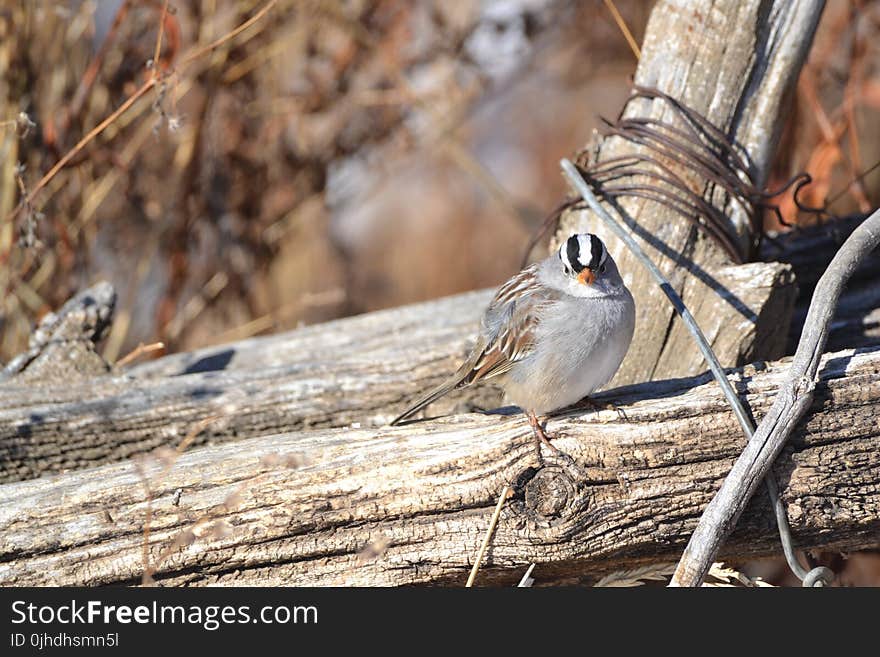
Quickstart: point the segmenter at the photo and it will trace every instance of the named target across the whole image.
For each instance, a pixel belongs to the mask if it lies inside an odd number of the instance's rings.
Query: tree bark
[[[824,3],[818,0],[796,3],[780,0],[715,1],[706,0],[684,3],[662,0],[655,5],[648,24],[635,81],[637,85],[657,88],[699,113],[725,133],[746,153],[751,176],[758,188],[764,184],[780,125],[780,114],[809,49]],[[655,202],[639,198],[622,198],[621,206],[638,225],[637,234],[651,247],[648,252],[684,300],[707,336],[731,324],[748,327],[738,339],[712,345],[722,365],[731,366],[752,360],[780,358],[785,346],[761,340],[763,335],[787,327],[790,317],[781,319],[777,311],[762,313],[762,307],[789,308],[791,287],[778,291],[770,290],[756,312],[745,311],[736,294],[717,273],[732,264],[720,247],[680,214]],[[574,211],[564,216],[556,235],[557,244],[573,232],[589,231],[599,234],[607,244],[636,299],[637,317],[635,339],[612,385],[690,375],[704,368],[702,357],[692,346],[692,339],[650,277],[623,244],[588,211]],[[751,244],[752,230],[742,209],[680,161],[666,163],[729,217],[743,244]],[[581,161],[602,161],[643,152],[646,148],[614,136],[599,141],[580,156]],[[641,99],[628,105],[623,116],[675,121],[666,102]],[[752,269],[742,271],[742,276],[756,275]],[[736,276],[734,270],[726,269],[728,276]]]
[[[385,585],[464,582],[502,487],[511,482],[517,492],[505,506],[477,583],[515,582],[532,561],[538,583],[576,581],[637,564],[673,561],[743,445],[741,430],[716,385],[704,376],[619,389],[616,399],[627,415],[625,422],[613,411],[575,412],[550,420],[548,430],[566,456],[538,459],[529,426],[522,416],[469,416],[393,428],[320,430],[270,436],[192,451],[177,458],[165,454],[136,464],[122,463],[0,487],[0,585],[137,583],[144,572],[144,524],[150,508],[149,559],[159,584],[314,585]],[[875,547],[880,526],[880,430],[880,348],[824,355],[811,410],[774,466],[798,546],[850,549]],[[750,557],[776,554],[779,542],[767,501],[756,499],[746,510],[722,557]],[[751,365],[732,377],[757,418],[765,414],[788,370],[789,363],[774,363],[757,370]]]

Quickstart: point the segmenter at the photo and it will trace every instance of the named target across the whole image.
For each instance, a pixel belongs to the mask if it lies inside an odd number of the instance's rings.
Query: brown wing
[[[459,373],[462,377],[458,386],[465,385],[505,373],[519,360],[528,354],[533,345],[535,329],[538,323],[538,311],[543,305],[554,302],[559,294],[538,286],[536,276],[537,264],[523,270],[501,287],[483,317],[480,336],[472,354]]]
[[[478,340],[466,362],[449,378],[423,396],[399,416],[392,421],[392,426],[399,423],[454,389],[507,372],[514,363],[528,354],[533,344],[534,331],[538,323],[538,310],[545,304],[552,303],[559,298],[557,293],[538,286],[536,278],[537,266],[532,266],[522,271],[502,286],[485,312]]]

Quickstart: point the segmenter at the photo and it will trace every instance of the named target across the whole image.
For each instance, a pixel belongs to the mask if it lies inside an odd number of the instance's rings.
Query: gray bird
[[[619,367],[631,343],[635,321],[635,303],[604,243],[595,234],[573,234],[560,247],[557,253],[520,271],[500,288],[484,314],[476,343],[468,358],[452,376],[420,399],[390,424],[397,424],[449,392],[495,376],[505,393],[505,401],[519,407],[526,413],[537,440],[549,444],[537,417],[574,404],[608,383]]]

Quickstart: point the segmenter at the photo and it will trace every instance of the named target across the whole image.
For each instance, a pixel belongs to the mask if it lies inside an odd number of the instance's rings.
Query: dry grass
[[[482,542],[475,558],[474,563],[467,580],[465,586],[469,588],[473,586],[478,572],[493,535],[502,511],[504,505],[508,499],[513,493],[512,487],[508,484],[504,488],[501,493],[491,518]]]
[[[91,2],[76,6],[60,1],[16,4],[0,18],[0,66],[8,65],[0,87],[0,120],[4,169],[0,172],[0,283],[3,289],[0,360],[21,350],[33,322],[86,283],[102,276],[114,282],[120,294],[118,318],[104,355],[112,360],[141,343],[164,342],[172,351],[206,344],[218,333],[248,335],[498,282],[515,269],[526,235],[563,186],[551,162],[580,139],[565,125],[580,120],[575,114],[556,125],[558,145],[543,157],[539,196],[519,193],[522,171],[498,167],[480,148],[485,120],[480,116],[487,92],[500,99],[531,83],[528,71],[496,83],[469,59],[467,40],[480,19],[481,3],[466,0],[453,7],[421,3],[340,3],[327,0],[218,3],[208,0],[101,3],[108,27],[100,27]],[[603,7],[586,7],[556,28],[553,14],[535,17],[535,53],[561,72],[564,58],[584,62],[583,45],[572,46],[579,29],[590,28],[591,65],[577,76],[601,75],[628,54],[617,27]],[[616,3],[638,37],[647,12],[637,1]],[[385,188],[386,176],[399,176],[402,166],[420,178]],[[459,271],[442,271],[452,253],[468,259]],[[390,231],[398,231],[400,248],[381,256]],[[353,190],[356,194],[341,205],[325,196]],[[527,137],[521,122],[534,123],[521,111],[514,132]],[[546,138],[538,135],[527,148],[546,147]],[[526,55],[514,55],[509,61],[525,65]],[[399,193],[420,189],[418,198]],[[450,184],[457,189],[449,205]]]
[[[653,583],[667,584],[675,570],[677,564],[651,564],[638,568],[612,573],[603,577],[594,584],[595,587],[635,587]],[[718,562],[712,564],[703,586],[708,587],[768,587],[773,586],[759,577],[750,577],[741,571]]]
[[[308,463],[300,454],[275,455],[261,459],[261,465],[266,471],[238,485],[219,503],[206,510],[184,528],[175,532],[171,540],[154,541],[151,537],[155,513],[154,509],[155,491],[161,488],[163,482],[180,457],[202,432],[222,421],[223,417],[218,415],[205,418],[194,424],[176,447],[161,447],[150,454],[134,460],[134,466],[144,490],[145,500],[145,514],[143,530],[142,555],[143,570],[141,585],[146,586],[155,585],[155,576],[165,562],[175,554],[199,541],[220,541],[229,537],[233,528],[227,519],[228,515],[242,505],[244,495],[251,489],[258,489],[260,484],[272,472],[279,469],[296,469]],[[172,497],[171,504],[175,508],[180,504],[181,490],[177,489]],[[384,550],[387,545],[380,550],[375,547],[377,558]]]
[[[802,199],[807,205],[826,208],[832,213],[840,216],[858,211],[866,212],[880,202],[880,123],[877,119],[880,103],[880,12],[879,3],[837,0],[827,5],[808,61],[800,77],[789,120],[785,126],[770,188],[787,179],[796,172],[804,170],[812,176],[813,184],[805,189]],[[812,217],[800,215],[790,194],[781,207],[783,218],[792,223],[812,221]],[[779,228],[778,222],[768,216],[768,228]]]

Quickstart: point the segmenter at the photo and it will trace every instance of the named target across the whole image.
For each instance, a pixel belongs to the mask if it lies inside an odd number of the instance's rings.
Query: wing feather
[[[485,313],[478,341],[470,358],[462,368],[459,387],[505,373],[518,361],[525,357],[533,348],[535,332],[539,321],[539,310],[546,304],[553,303],[559,295],[537,284],[537,265],[533,265],[518,274],[501,287]]]
[[[501,287],[484,314],[478,339],[467,360],[451,377],[429,392],[403,413],[392,421],[392,425],[397,424],[452,390],[505,373],[518,361],[528,355],[532,348],[541,310],[547,304],[551,304],[559,300],[559,293],[538,284],[537,276],[538,266],[534,265],[520,272]]]

